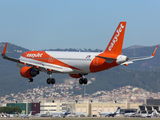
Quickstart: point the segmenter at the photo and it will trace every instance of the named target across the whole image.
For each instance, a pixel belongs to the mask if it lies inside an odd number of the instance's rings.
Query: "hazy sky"
[[[87,48],[96,49],[96,48],[104,50],[107,46],[112,36],[120,21],[127,21],[123,47],[124,48],[134,45],[152,46],[155,45],[160,44],[160,0],[0,0],[0,42],[9,42],[29,49],[40,50],[44,49],[67,48],[80,48],[82,49]]]

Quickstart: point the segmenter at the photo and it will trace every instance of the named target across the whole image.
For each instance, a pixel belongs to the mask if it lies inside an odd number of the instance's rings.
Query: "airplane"
[[[51,112],[50,114],[49,110],[44,114],[39,114],[41,118],[42,117],[52,117]]]
[[[135,61],[143,60],[153,58],[155,55],[158,45],[156,47],[152,55],[148,57],[127,58],[129,57],[126,56],[121,54],[122,51],[123,41],[126,26],[126,22],[120,22],[111,39],[107,47],[102,53],[96,52],[78,52],[46,51],[29,51],[22,54],[21,54],[20,58],[15,58],[9,57],[4,53],[6,53],[7,43],[6,43],[3,51],[1,55],[2,55],[3,59],[6,59],[17,63],[17,67],[20,68],[20,73],[22,77],[27,78],[29,82],[33,82],[33,77],[37,76],[40,72],[45,72],[50,76],[47,80],[47,84],[55,84],[55,80],[56,79],[52,78],[52,73],[57,73],[68,74],[72,77],[75,78],[79,78],[79,83],[82,84],[87,84],[88,80],[85,77],[85,75],[110,69],[110,68],[115,67],[119,65],[123,65],[127,66]]]
[[[33,116],[38,117],[39,117],[43,115],[42,113],[37,113]]]
[[[57,117],[61,118],[61,117],[65,118],[66,116],[70,114],[70,106],[66,112],[55,112],[49,113],[53,116],[51,117]]]
[[[153,112],[150,114],[139,114],[139,117],[144,118],[149,118],[153,117]]]
[[[105,115],[106,118],[108,115],[108,117],[112,116],[113,117],[118,114],[119,114],[120,107],[119,106],[115,112],[103,112],[102,109],[99,113],[100,116]]]
[[[75,111],[72,107],[72,114],[75,116],[86,116],[86,113],[84,112],[75,112]]]
[[[125,117],[134,117],[134,115],[138,114],[138,113],[140,110],[138,108],[136,112],[126,113],[122,115]]]
[[[153,116],[156,117],[160,117],[160,113],[155,109],[154,108],[154,112]]]
[[[29,112],[31,113],[24,115],[20,115],[21,118],[28,118],[28,120],[30,116],[31,118],[32,111]]]
[[[139,114],[138,113],[131,116],[132,117],[137,117],[146,118],[150,118],[155,116],[155,110],[150,114],[145,113]]]

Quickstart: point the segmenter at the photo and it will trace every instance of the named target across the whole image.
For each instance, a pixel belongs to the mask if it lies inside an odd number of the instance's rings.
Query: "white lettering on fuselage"
[[[33,57],[31,58],[38,57],[42,57],[43,53],[39,54],[41,53],[36,53],[38,54],[27,54],[27,57]]]
[[[111,51],[113,47],[118,40],[118,36],[119,38],[121,31],[122,33],[122,30],[124,27],[121,23],[120,26],[116,31],[117,35],[116,33],[115,36],[114,36],[112,41],[108,49],[110,51]]]

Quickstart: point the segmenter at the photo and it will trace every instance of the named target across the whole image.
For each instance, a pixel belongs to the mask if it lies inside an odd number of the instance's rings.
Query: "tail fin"
[[[70,106],[67,111],[65,113],[63,117],[67,116],[66,115],[70,114]]]
[[[50,111],[48,109],[47,112],[44,114],[49,115],[50,113]]]
[[[120,108],[119,106],[115,112],[116,114],[120,109]]]
[[[70,111],[70,106],[66,112],[67,113],[71,112]]]
[[[157,114],[158,114],[157,110],[156,109],[153,111]]]
[[[140,110],[141,109],[136,109],[138,110],[134,113],[137,114],[138,114]]]
[[[109,43],[105,51],[103,52],[108,52],[106,53],[111,52],[112,52],[119,55],[121,54],[123,43],[124,34],[125,32],[126,22],[120,22],[116,30]]]
[[[27,115],[30,116],[32,115],[32,111],[29,111],[31,112]]]
[[[120,22],[116,30],[115,31],[115,32],[112,37],[107,47],[104,52],[98,55],[97,57],[106,58],[111,58],[116,59],[118,55],[121,55],[123,43],[123,40],[126,26],[126,22]]]

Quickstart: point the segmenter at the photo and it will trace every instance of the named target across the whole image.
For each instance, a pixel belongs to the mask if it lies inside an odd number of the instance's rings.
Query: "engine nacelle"
[[[68,74],[73,78],[79,78],[82,77],[78,74]]]
[[[25,77],[26,78],[30,78],[35,77],[38,73],[39,75],[39,71],[37,71],[32,67],[24,66],[26,67],[22,67],[20,71],[21,76]]]
[[[116,63],[119,64],[123,63],[124,62],[128,61],[129,58],[128,57],[123,55],[119,55],[117,58]]]

